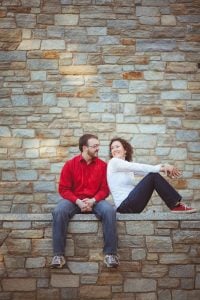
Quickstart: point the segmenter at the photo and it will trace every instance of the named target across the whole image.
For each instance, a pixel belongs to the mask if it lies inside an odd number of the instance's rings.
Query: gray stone
[[[194,265],[177,265],[175,266],[170,266],[169,269],[169,276],[172,277],[178,277],[187,278],[194,277]]]
[[[173,40],[164,40],[160,39],[158,40],[141,40],[143,39],[136,41],[136,49],[138,52],[157,51],[172,51],[174,50],[176,46],[176,42]]]
[[[84,224],[84,228],[81,223],[77,222],[74,222],[69,224],[68,232],[71,233],[84,233],[89,232],[87,233],[97,232],[98,230],[98,226],[97,222],[89,222],[85,221]]]
[[[191,230],[176,230],[178,231],[174,231],[173,235],[173,239],[174,243],[180,243],[189,244],[194,242],[195,240],[197,243],[200,238],[200,234],[199,236],[198,232]]]
[[[60,50],[65,49],[65,41],[60,39],[58,40],[50,39],[48,40],[43,40],[41,44],[41,50]]]
[[[147,247],[150,253],[151,252],[172,252],[173,250],[172,244],[172,240],[168,237],[161,237],[151,236],[147,236],[146,239]]]
[[[8,61],[8,62],[11,61],[26,61],[26,52],[24,51],[0,51],[0,61],[5,61],[3,62]]]
[[[33,188],[35,192],[54,192],[55,190],[55,184],[54,182],[46,181],[36,181],[38,182],[34,183]]]
[[[47,70],[53,70],[57,69],[58,65],[58,64],[57,60],[51,59],[52,60],[48,59],[28,59],[27,61],[27,65],[30,70],[42,70],[40,69]]]
[[[38,257],[34,258],[27,258],[25,267],[28,268],[41,268],[45,267],[45,258],[43,257]]]
[[[36,180],[38,177],[37,171],[33,170],[19,170],[18,172],[17,170],[16,176],[17,180],[21,180],[19,181],[23,180],[27,181]]]
[[[67,264],[68,267],[73,274],[82,274],[80,273],[89,274],[94,274],[98,273],[98,264],[95,262],[78,262],[68,261]]]
[[[16,14],[16,23],[18,27],[27,28],[35,28],[36,24],[36,15],[32,14],[24,14],[18,13],[20,14]]]
[[[127,278],[129,279],[125,279],[124,286],[124,291],[127,292],[135,292],[135,293],[143,291],[143,292],[147,292],[156,291],[156,281],[153,279],[135,279]]]
[[[64,25],[69,25],[71,26],[76,25],[78,24],[78,20],[79,16],[75,14],[56,14],[55,17],[55,25],[59,25],[57,26]]]
[[[147,222],[143,221],[142,223],[140,222],[134,221],[136,222],[129,222],[126,226],[126,228],[127,234],[132,235],[152,235],[154,232],[154,227],[153,222]]]
[[[195,130],[178,130],[176,134],[176,136],[177,140],[189,142],[192,141],[196,141],[196,140],[198,137],[198,132]]]

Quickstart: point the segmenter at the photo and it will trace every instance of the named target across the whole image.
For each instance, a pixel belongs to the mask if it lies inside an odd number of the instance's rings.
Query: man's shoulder
[[[80,161],[81,157],[81,155],[77,155],[75,156],[70,158],[64,163],[67,164],[72,164],[76,162]]]
[[[102,165],[106,166],[107,164],[107,162],[102,159],[101,160],[98,156],[96,159],[96,163],[97,162]]]

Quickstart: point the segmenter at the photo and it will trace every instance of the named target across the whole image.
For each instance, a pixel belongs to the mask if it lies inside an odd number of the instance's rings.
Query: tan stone
[[[123,56],[130,55],[130,53],[135,53],[135,47],[131,45],[132,46],[122,45],[111,46],[113,45],[109,46],[105,46],[101,47],[103,48],[103,54],[106,55],[118,55]]]
[[[61,136],[60,141],[61,146],[69,147],[70,146],[77,146],[78,142],[78,141],[77,137],[67,137]]]
[[[84,298],[90,298],[94,299],[98,298],[105,299],[110,297],[111,295],[111,287],[109,286],[93,286],[91,290],[91,285],[85,286],[81,286],[80,289],[80,296]]]
[[[109,273],[103,272],[102,272],[98,278],[97,284],[100,285],[118,285],[122,284],[123,280],[123,279],[122,275],[118,272],[117,273],[113,273],[107,272]]]
[[[9,278],[7,279],[3,279],[2,282],[3,290],[6,291],[32,291],[36,290],[36,279],[28,278],[16,278],[18,279],[13,278]]]
[[[166,70],[167,72],[182,73],[193,73],[197,71],[197,65],[196,63],[188,62],[169,62],[168,64],[167,62],[167,66]]]
[[[188,87],[190,90],[199,90],[200,92],[200,82],[190,82],[188,83]],[[196,92],[198,91],[194,91]]]
[[[32,184],[28,182],[0,182],[0,193],[5,194],[25,193],[32,193]]]
[[[95,96],[97,92],[97,89],[93,87],[86,87],[84,88],[80,88],[76,91],[78,92],[75,92],[74,96],[77,97],[86,98],[90,98]]]
[[[22,35],[21,29],[2,29],[1,27],[0,34],[0,41],[3,42],[11,42],[9,43],[20,42],[21,40],[21,33]]]
[[[43,230],[38,229],[38,230],[36,229],[34,230],[13,230],[11,234],[10,233],[10,237],[14,239],[19,238],[28,238],[32,239],[37,238],[42,238],[43,236]]]
[[[97,74],[97,70],[96,66],[87,66],[84,65],[80,66],[60,66],[59,70],[60,74],[65,75],[65,74],[68,75],[84,75]]]
[[[79,287],[79,277],[78,275],[60,274],[52,274],[51,277],[51,285],[54,287],[64,288],[65,287]]]
[[[29,239],[22,239],[24,238],[18,239],[14,239],[8,238],[5,243],[7,247],[8,251],[8,254],[15,255],[25,255],[30,254],[31,250],[31,240]]]
[[[164,101],[163,106],[163,113],[164,115],[175,116],[182,116],[180,115],[184,116],[185,114],[185,108],[186,104],[185,101],[180,101],[176,100],[174,101]]]
[[[162,25],[175,26],[176,24],[176,20],[175,16],[171,15],[163,15],[161,18],[161,23]]]
[[[40,45],[41,41],[39,40],[34,39],[36,40],[23,40],[19,45],[17,49],[20,50],[35,50],[40,49]]]
[[[162,277],[166,275],[168,271],[168,267],[164,265],[155,265],[147,264],[142,267],[142,275],[145,277],[150,277],[150,278],[154,277],[154,278],[158,277],[158,278]]]
[[[146,56],[141,56],[143,55],[139,56],[140,55],[136,56],[130,56],[130,53],[129,55],[121,56],[118,61],[118,64],[134,64],[145,65],[149,63],[149,58]]]
[[[3,51],[11,51],[16,50],[19,44],[17,41],[17,43],[5,42],[0,42],[0,49]]]

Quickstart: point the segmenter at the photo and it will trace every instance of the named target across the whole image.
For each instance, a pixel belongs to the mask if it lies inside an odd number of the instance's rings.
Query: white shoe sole
[[[174,214],[179,214],[190,213],[194,213],[198,211],[195,209],[190,209],[192,210],[178,211],[170,211]]]

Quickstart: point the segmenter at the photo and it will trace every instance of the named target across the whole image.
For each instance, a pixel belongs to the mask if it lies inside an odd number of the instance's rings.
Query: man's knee
[[[102,214],[110,216],[113,215],[113,217],[116,213],[116,211],[112,205],[105,200],[100,202],[99,203],[99,208]]]
[[[59,203],[57,205],[54,209],[52,213],[53,215],[53,216],[62,214],[67,212],[69,209],[70,203],[69,205],[68,201],[64,200]]]

